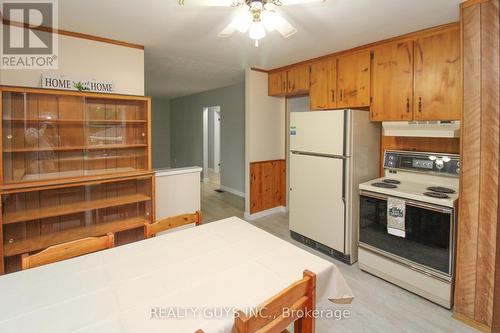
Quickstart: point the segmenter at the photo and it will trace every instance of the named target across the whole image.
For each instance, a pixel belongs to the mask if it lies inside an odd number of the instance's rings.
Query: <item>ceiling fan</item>
[[[303,4],[319,2],[323,2],[327,0],[177,0],[178,5],[214,6],[237,7],[238,13],[233,19],[218,35],[220,37],[229,37],[236,31],[243,33],[249,32],[249,37],[255,41],[255,46],[259,47],[259,40],[265,37],[267,31],[278,31],[283,37],[288,38],[298,31],[282,16],[277,11],[279,7],[298,4]]]

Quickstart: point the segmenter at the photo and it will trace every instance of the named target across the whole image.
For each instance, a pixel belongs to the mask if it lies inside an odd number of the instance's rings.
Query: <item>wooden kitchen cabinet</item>
[[[339,57],[338,64],[338,78],[337,82],[338,96],[337,106],[343,108],[362,107],[366,107],[370,105],[370,51],[364,51],[362,52],[344,55]]]
[[[310,90],[309,94],[310,98],[310,109],[315,110],[334,109],[337,105],[336,89],[337,87],[337,58],[333,58],[311,64],[310,79]]]
[[[415,83],[414,120],[453,120],[460,119],[461,77],[460,44],[460,31],[457,29],[421,38],[415,39],[415,64],[414,68],[415,72]]]
[[[372,69],[372,93],[371,116],[372,121],[392,121],[413,120],[413,41],[400,42],[385,44],[373,50]]]
[[[268,95],[271,96],[282,96],[286,94],[287,90],[287,72],[285,71],[279,71],[281,72],[269,73],[268,76]]]
[[[287,94],[291,95],[306,94],[309,92],[310,84],[310,68],[308,63],[304,65],[298,65],[291,68],[287,71]]]

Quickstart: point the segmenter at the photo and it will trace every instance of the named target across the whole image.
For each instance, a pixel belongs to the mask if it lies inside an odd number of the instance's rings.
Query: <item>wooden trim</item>
[[[156,176],[154,173],[151,178],[151,198],[152,196],[151,205],[151,215],[149,219],[150,221],[150,223],[152,223],[156,221]]]
[[[475,5],[484,3],[489,1],[491,0],[467,0],[469,1],[465,1],[461,3],[460,4],[460,8],[462,9],[470,7]]]
[[[0,184],[4,184],[4,172],[3,167],[4,169],[3,158],[4,153],[0,153]],[[0,127],[0,147],[4,148],[3,141],[3,129],[4,125],[2,120],[2,124]],[[0,111],[3,113],[3,95],[1,89],[0,92]],[[0,117],[4,118],[3,114],[2,115],[1,113]],[[0,248],[1,246],[2,242],[1,244],[0,242]],[[1,229],[0,232],[1,234]],[[1,255],[1,250],[0,253]]]
[[[83,97],[103,99],[124,99],[138,101],[148,101],[152,99],[147,96],[116,94],[111,93],[111,94],[100,93],[90,92],[85,92],[66,90],[52,89],[31,87],[15,86],[8,86],[4,85],[0,87],[0,93],[3,92],[28,93],[57,95],[72,96]]]
[[[38,191],[40,187],[44,187],[44,189],[50,189],[61,188],[79,185],[89,185],[132,179],[141,179],[137,177],[149,178],[155,173],[152,171],[134,171],[132,172],[100,175],[96,176],[86,176],[62,179],[54,179],[45,181],[24,183],[16,183],[0,186],[0,194],[8,194],[33,191]]]
[[[146,103],[147,103],[147,111],[146,109],[147,115],[147,127],[148,135],[147,140],[148,144],[148,148],[147,155],[148,153],[147,162],[148,170],[152,170],[152,130],[151,125],[152,127],[152,121],[151,116],[152,106],[151,99],[148,99]]]
[[[137,49],[144,50],[144,46],[142,45],[125,42],[111,39],[97,36],[80,33],[59,29],[55,29],[50,27],[42,26],[36,27],[32,27],[27,23],[22,23],[14,21],[3,19],[2,22],[3,25],[8,25],[23,28],[25,29],[30,28],[30,29],[40,31],[73,37],[77,38],[90,40],[99,42],[121,46],[126,47]]]
[[[6,225],[22,222],[27,222],[47,218],[73,214],[77,213],[120,206],[152,200],[152,198],[148,195],[138,193],[136,194],[131,194],[110,198],[87,200],[80,202],[68,204],[61,204],[56,207],[51,207],[32,209],[27,209],[10,213],[3,214],[3,224]]]
[[[267,163],[269,162],[278,162],[285,161],[285,159],[276,159],[272,160],[265,160],[253,161],[249,163],[251,164]]]
[[[139,228],[147,221],[144,218],[137,217],[127,219],[92,225],[92,226],[81,227],[34,237],[10,244],[4,244],[4,256],[8,257],[39,250],[55,245],[87,237],[97,237],[111,232],[116,233],[123,231]]]
[[[480,331],[486,333],[490,333],[492,332],[491,328],[484,324],[476,321],[462,314],[455,312],[454,312],[452,316],[455,319],[463,323]]]
[[[266,73],[269,73],[269,71],[264,69],[253,67],[249,68],[254,71]]]
[[[301,65],[313,62],[324,60],[331,57],[335,57],[350,53],[355,53],[364,51],[368,49],[374,48],[383,44],[393,42],[410,40],[430,35],[441,33],[445,31],[452,30],[456,30],[460,29],[460,22],[454,22],[424,29],[399,36],[393,37],[356,47],[349,49],[336,52],[288,65],[273,69],[268,70],[268,73],[273,73],[289,69],[295,66]]]

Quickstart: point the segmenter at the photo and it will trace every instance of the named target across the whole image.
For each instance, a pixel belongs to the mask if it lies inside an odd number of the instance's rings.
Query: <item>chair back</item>
[[[251,316],[247,316],[243,311],[238,311],[235,318],[234,333],[270,333],[287,332],[287,327],[294,322],[294,332],[307,333],[315,333],[315,321],[311,313],[315,308],[316,298],[316,277],[314,273],[307,270],[303,272],[303,278],[289,286],[289,287],[257,307]]]
[[[21,262],[22,270],[37,267],[43,265],[60,261],[106,249],[112,248],[115,244],[114,240],[114,236],[111,232],[105,236],[99,237],[91,237],[80,239],[73,241],[52,246],[40,252],[33,255],[23,254],[21,258]]]
[[[144,223],[144,238],[155,237],[156,233],[164,231],[185,225],[194,223],[197,226],[202,223],[202,215],[201,211],[197,211],[193,213],[179,215],[162,219],[152,224],[148,223]]]

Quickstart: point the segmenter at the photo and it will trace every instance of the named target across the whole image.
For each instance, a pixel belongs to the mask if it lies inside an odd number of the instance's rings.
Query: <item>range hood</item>
[[[451,138],[458,138],[460,135],[460,121],[397,121],[393,122],[382,122],[383,134],[385,136],[419,137],[428,137]]]

